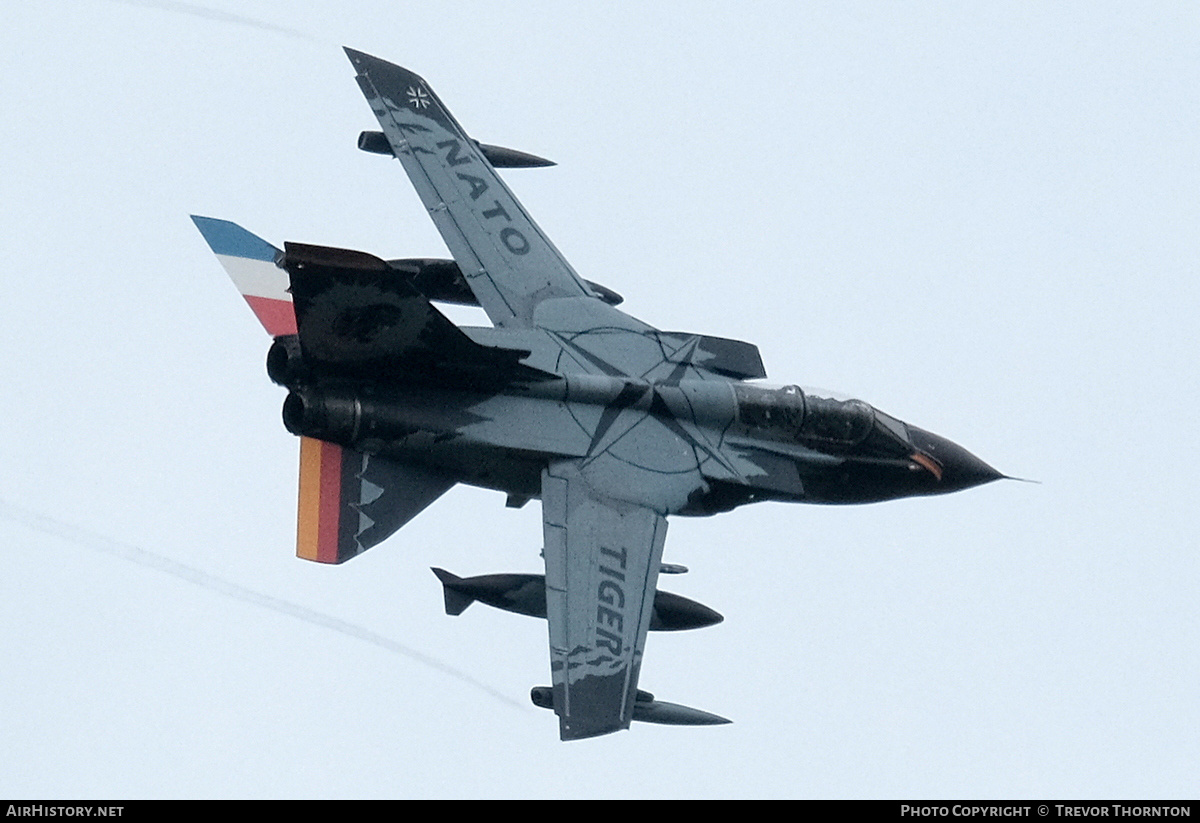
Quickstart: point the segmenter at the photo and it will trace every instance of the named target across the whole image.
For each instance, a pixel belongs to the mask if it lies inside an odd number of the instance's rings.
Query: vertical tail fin
[[[273,337],[297,334],[297,325],[290,292],[289,274],[277,264],[283,253],[264,240],[229,221],[193,215],[193,221],[263,326]]]

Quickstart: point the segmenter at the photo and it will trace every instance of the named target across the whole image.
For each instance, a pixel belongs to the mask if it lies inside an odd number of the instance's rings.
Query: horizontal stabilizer
[[[287,272],[278,265],[283,253],[268,242],[229,221],[193,215],[193,221],[265,329],[274,337],[295,334],[297,330]]]
[[[301,437],[301,446],[297,544],[297,554],[300,558],[326,563],[341,563],[382,542],[454,485],[454,480],[434,471],[363,453],[309,437]]]
[[[290,278],[300,345],[305,364],[328,376],[357,378],[366,380],[397,379],[442,386],[455,384],[481,388],[503,385],[514,380],[558,379],[553,375],[519,364],[530,352],[492,347],[476,343],[442,314],[407,279],[384,260],[363,252],[286,242],[282,262]]]

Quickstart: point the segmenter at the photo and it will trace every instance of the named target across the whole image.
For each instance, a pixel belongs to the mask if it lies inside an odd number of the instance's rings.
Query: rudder
[[[279,264],[282,258],[282,252],[266,241],[232,222],[213,218],[191,215],[192,220],[248,304],[268,333],[274,337],[297,334],[297,327],[288,274]]]

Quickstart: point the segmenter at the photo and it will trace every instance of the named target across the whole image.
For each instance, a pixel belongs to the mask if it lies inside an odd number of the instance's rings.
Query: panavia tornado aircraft
[[[282,251],[232,223],[198,216],[194,221],[274,341],[266,358],[270,378],[290,391],[282,407],[285,427],[301,438],[297,555],[305,559],[340,564],[387,538],[458,482],[501,491],[512,508],[541,499],[545,575],[501,575],[464,579],[439,569],[448,613],[457,614],[474,601],[548,619],[552,686],[532,689],[533,703],[556,712],[564,741],[628,729],[632,720],[678,724],[724,723],[717,715],[661,701],[637,688],[647,630],[699,628],[722,620],[708,607],[656,589],[660,573],[683,570],[662,562],[668,515],[709,515],[763,500],[840,504],[949,493],[986,483],[1004,476],[955,443],[889,416],[863,401],[753,382],[766,376],[757,348],[747,342],[658,329],[617,309],[618,294],[578,276],[497,174],[496,167],[550,164],[532,155],[479,143],[468,136],[422,77],[379,59],[347,48],[362,90],[383,131],[362,133],[359,147],[398,158],[454,258],[386,260],[358,252],[288,242]],[[478,304],[494,326],[458,328],[431,301]]]

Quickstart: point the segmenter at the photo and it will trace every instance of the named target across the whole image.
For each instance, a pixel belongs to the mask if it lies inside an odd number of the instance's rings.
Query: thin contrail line
[[[0,517],[34,530],[162,572],[233,599],[259,606],[358,639],[403,656],[480,689],[497,700],[517,709],[524,710],[525,706],[467,674],[436,659],[363,627],[276,597],[261,593],[158,554],[90,532],[79,527],[15,505],[0,499]]]
[[[154,8],[170,12],[185,14],[214,21],[252,27],[314,42],[323,42],[317,38],[305,32],[238,14],[192,3],[180,2],[176,0],[109,0],[127,5]]]

